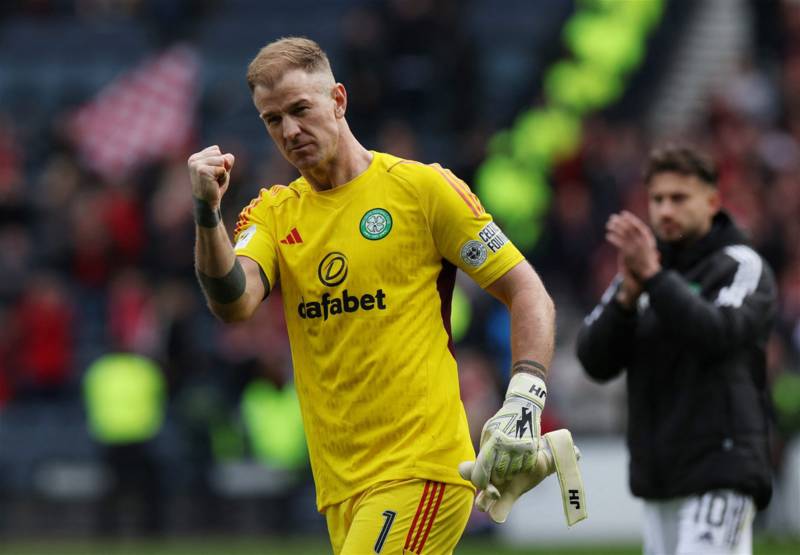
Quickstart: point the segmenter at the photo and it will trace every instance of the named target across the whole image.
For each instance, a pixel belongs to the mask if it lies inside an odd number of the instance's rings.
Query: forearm
[[[538,277],[534,273],[534,278],[524,287],[515,292],[511,298],[509,309],[511,318],[511,346],[513,366],[512,373],[523,372],[530,373],[544,379],[553,357],[555,338],[555,308],[552,300]]]
[[[260,285],[255,262],[245,271],[236,256],[221,218],[220,203],[230,183],[230,172],[235,160],[232,154],[222,152],[217,144],[191,155],[187,161],[194,205],[193,213],[196,226],[195,267],[199,282],[212,312],[224,322],[248,319],[263,296],[259,296]],[[247,297],[258,297],[258,301]]]
[[[486,489],[491,480],[496,486],[511,477],[530,473],[538,451],[542,447],[540,418],[546,402],[547,392],[545,377],[553,356],[555,329],[555,311],[554,304],[537,274],[527,262],[521,262],[490,286],[487,290],[507,305],[511,318],[511,347],[514,363],[503,406],[485,424],[481,434],[481,449],[469,478],[480,489]]]
[[[223,321],[236,321],[247,317],[246,280],[243,269],[237,259],[223,223],[219,222],[215,227],[196,226],[195,267],[199,282],[212,312]]]

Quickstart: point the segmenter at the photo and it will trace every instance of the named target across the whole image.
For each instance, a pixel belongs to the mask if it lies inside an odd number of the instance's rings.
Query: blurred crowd
[[[156,363],[164,378],[166,418],[177,423],[197,461],[254,454],[252,445],[243,449],[218,431],[239,418],[243,391],[258,378],[281,390],[291,379],[291,360],[278,291],[274,292],[250,323],[222,326],[206,311],[193,271],[194,229],[185,156],[204,145],[218,143],[236,155],[231,188],[223,205],[227,229],[260,187],[292,180],[295,174],[266,141],[254,144],[223,125],[225,99],[209,94],[200,98],[198,134],[180,155],[146,165],[122,179],[105,179],[86,168],[63,126],[70,106],[40,122],[0,109],[0,409],[21,405],[83,403],[85,370],[107,353],[137,353]],[[416,0],[363,3],[342,11],[339,41],[331,52],[334,69],[350,95],[348,120],[366,147],[428,162],[441,162],[469,182],[485,153],[486,141],[537,91],[507,92],[508,104],[494,106],[474,38],[455,1]],[[750,57],[712,99],[703,115],[682,135],[708,151],[719,164],[724,205],[749,232],[754,244],[775,270],[780,289],[780,315],[770,350],[770,379],[775,382],[800,373],[800,3],[774,1],[769,33],[759,32]],[[585,122],[580,150],[558,164],[552,175],[552,207],[541,241],[527,254],[556,298],[559,315],[559,349],[553,370],[547,429],[566,424],[576,433],[620,433],[624,425],[621,387],[600,390],[583,377],[573,354],[573,337],[580,319],[592,308],[615,271],[614,251],[603,241],[605,220],[623,207],[644,216],[647,210],[639,171],[656,136],[631,118],[596,115]],[[463,394],[472,424],[479,426],[498,404],[508,366],[507,325],[503,309],[468,282],[458,282],[471,304],[471,320],[458,347]],[[0,15],[50,19],[126,18],[149,27],[164,41],[166,6],[173,4],[183,39],[191,39],[191,20],[217,14],[224,3],[206,2],[190,10],[187,3],[31,0],[4,4]],[[246,94],[243,72],[238,86]],[[784,437],[799,430],[788,425]],[[217,137],[206,130],[223,129]],[[251,44],[253,55],[262,44]]]

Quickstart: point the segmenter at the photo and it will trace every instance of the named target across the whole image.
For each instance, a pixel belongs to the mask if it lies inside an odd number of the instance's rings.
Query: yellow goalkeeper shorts
[[[379,554],[396,555],[417,554],[443,555],[452,553],[464,530],[473,504],[474,492],[466,486],[416,479],[382,482],[355,496],[327,509],[325,514],[334,555],[358,555]]]

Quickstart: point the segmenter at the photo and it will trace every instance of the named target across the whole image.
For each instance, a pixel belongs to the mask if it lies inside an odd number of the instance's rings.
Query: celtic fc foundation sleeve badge
[[[360,222],[360,231],[363,237],[370,240],[378,240],[383,238],[388,235],[392,228],[392,218],[388,211],[381,208],[375,208],[366,212]]]

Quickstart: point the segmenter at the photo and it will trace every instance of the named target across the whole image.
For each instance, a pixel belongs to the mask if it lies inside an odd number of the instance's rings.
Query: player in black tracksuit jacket
[[[654,202],[667,202],[669,195],[682,195],[680,187],[693,187],[693,177],[712,185],[716,177],[699,171],[690,150],[653,154],[647,182],[659,177],[679,184],[673,191],[670,181],[654,195],[654,185],[648,185],[651,220],[659,240],[655,262],[646,279],[625,265],[623,258],[640,256],[648,231],[642,229],[639,247],[624,244],[626,231],[618,225],[623,218],[635,219],[634,215],[616,216],[617,231],[610,222],[609,241],[620,249],[621,272],[604,295],[602,301],[585,320],[578,337],[577,354],[587,373],[598,381],[610,380],[625,370],[628,390],[628,444],[630,452],[630,486],[634,495],[647,499],[662,500],[730,488],[752,497],[757,507],[766,507],[771,495],[765,365],[765,349],[776,307],[776,289],[773,274],[760,256],[753,250],[727,213],[713,206],[707,211],[709,223],[704,233],[690,241],[681,240],[680,214],[654,211]],[[634,299],[621,294],[624,274],[634,286]],[[629,233],[636,235],[635,224],[630,224]]]

